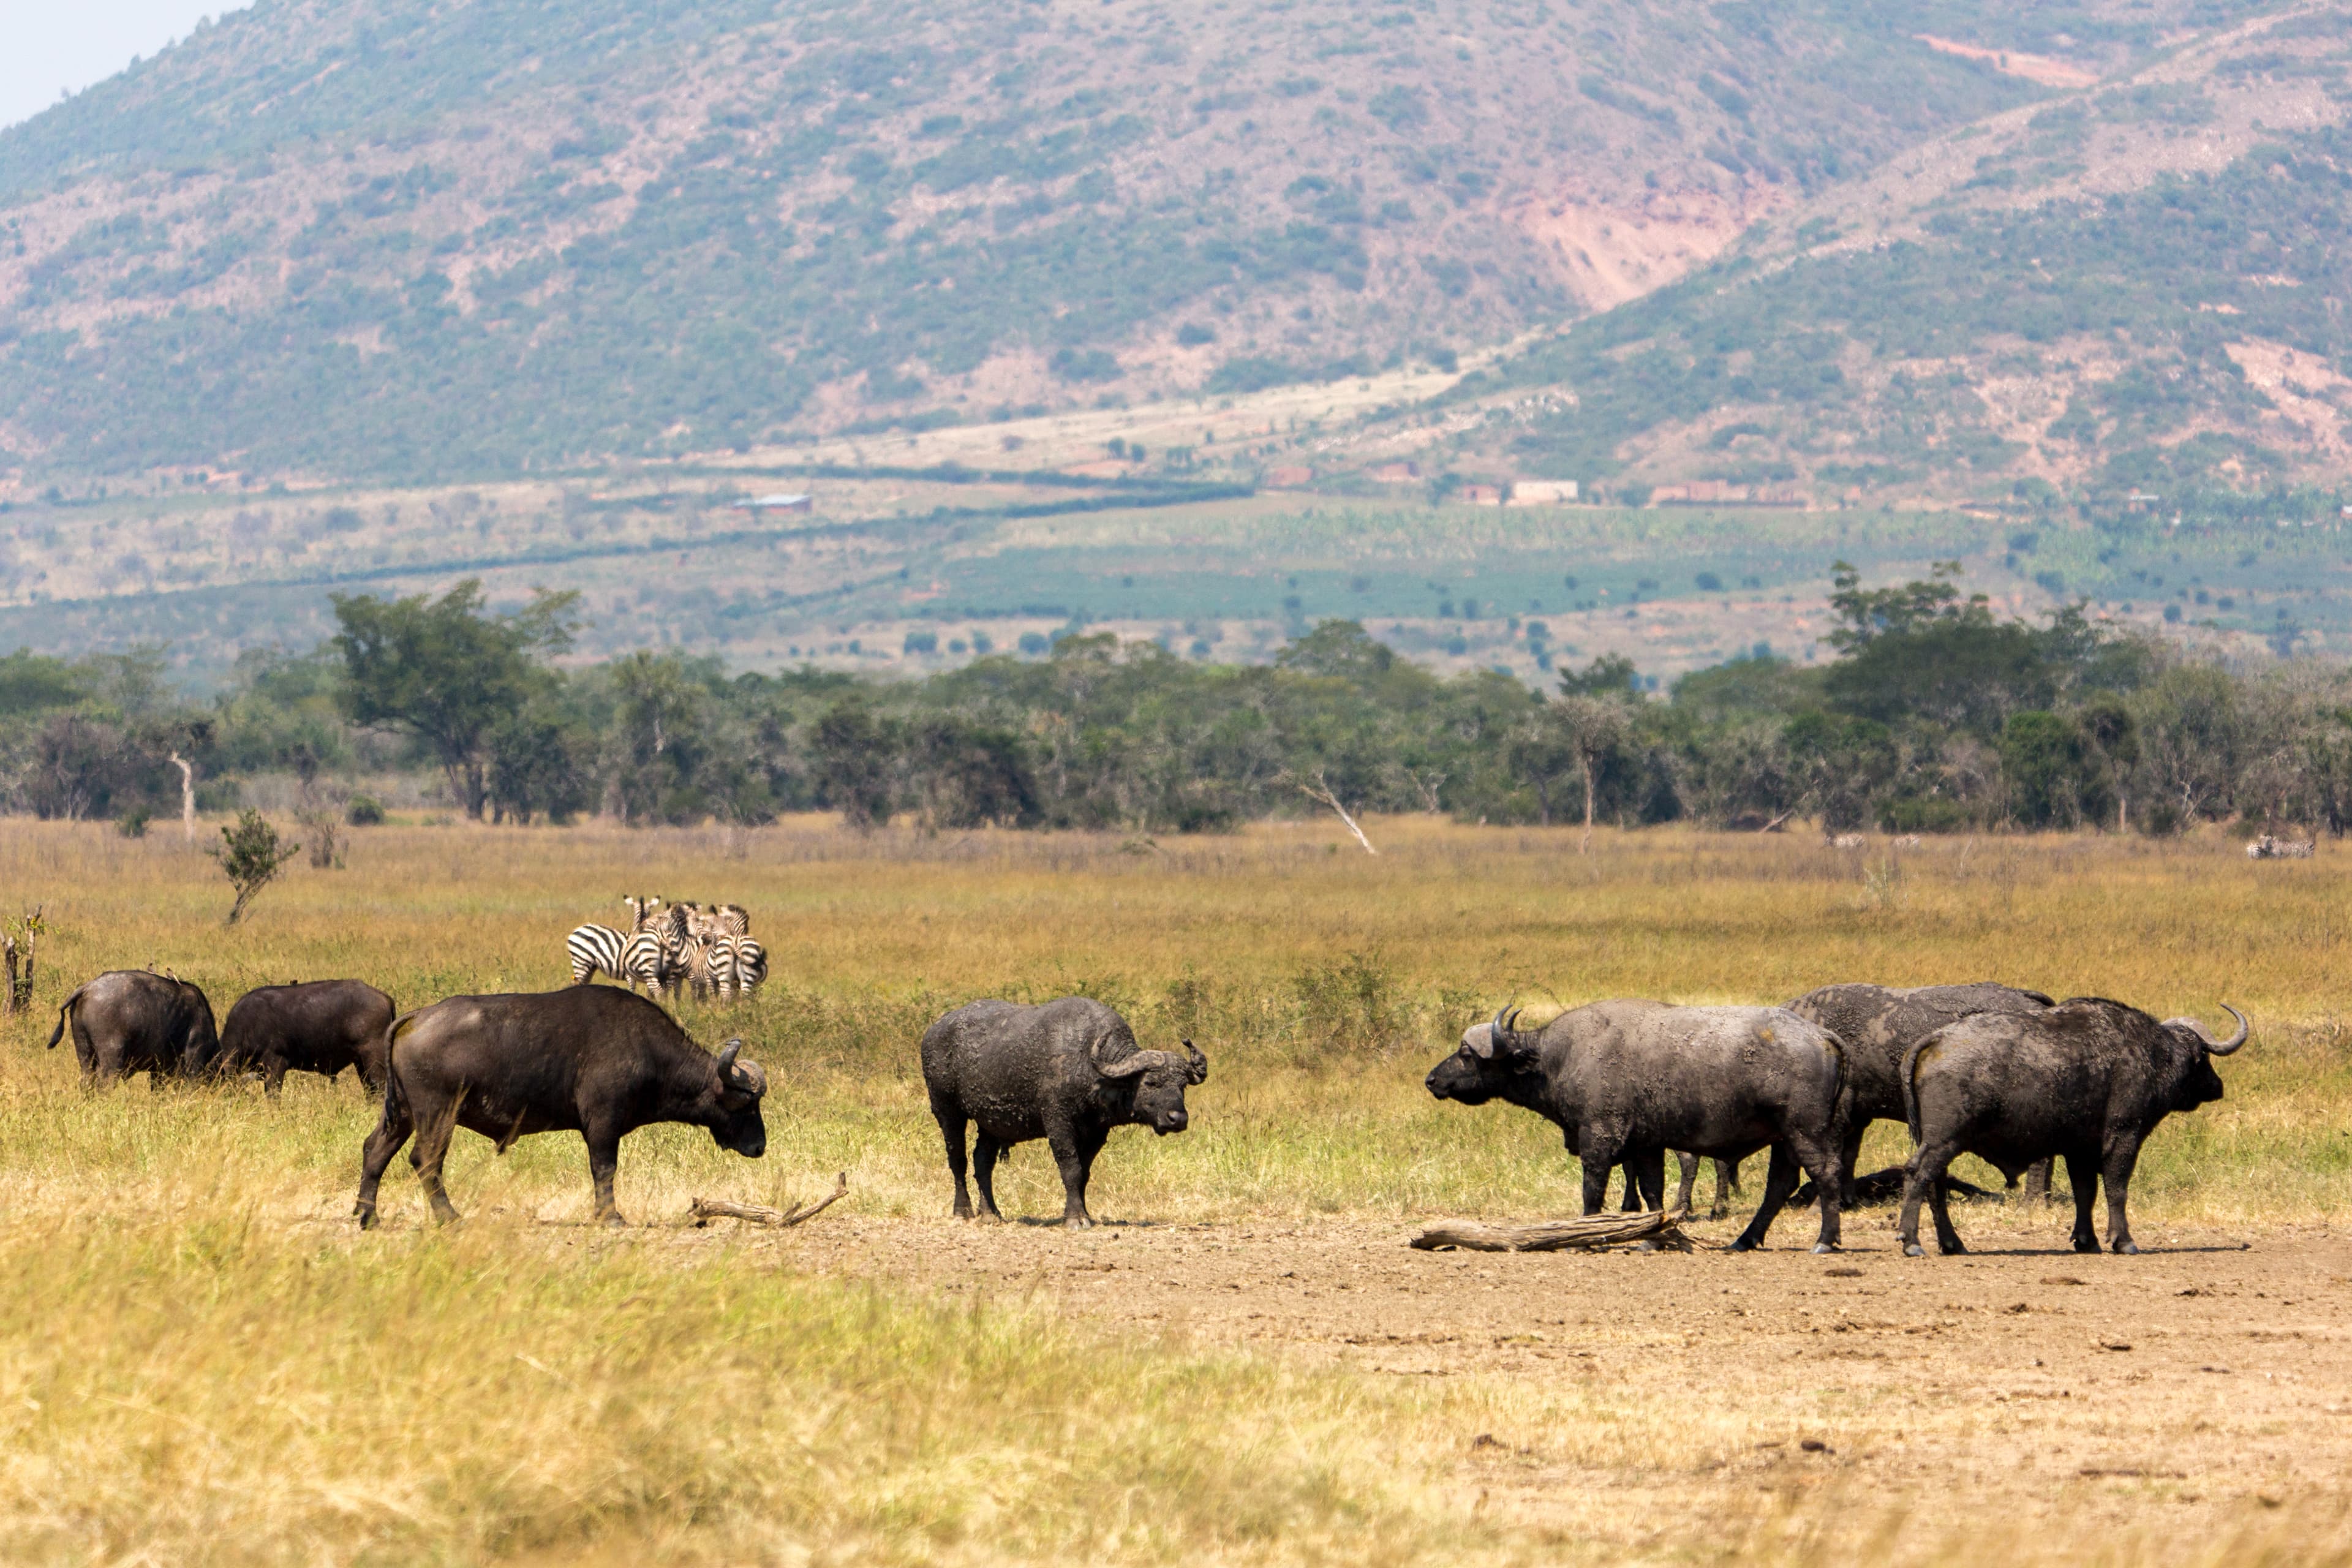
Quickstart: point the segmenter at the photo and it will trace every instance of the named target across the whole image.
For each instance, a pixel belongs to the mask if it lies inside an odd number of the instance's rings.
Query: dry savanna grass
[[[1320,822],[1163,843],[1071,836],[856,837],[813,820],[753,832],[388,828],[359,834],[346,871],[293,869],[232,930],[218,871],[168,833],[132,842],[97,826],[0,824],[0,885],[49,915],[38,1006],[0,1032],[0,1557],[21,1562],[1318,1562],[1717,1560],[2345,1561],[2344,1222],[2352,1210],[2351,1077],[2340,1024],[2347,886],[2336,859],[2252,865],[2223,840],[1982,839],[1841,853],[1797,837],[1601,834],[1473,829],[1416,820],[1371,823],[1376,859]],[[1798,1215],[1761,1257],[1463,1259],[1402,1250],[1418,1219],[1573,1213],[1578,1173],[1549,1125],[1523,1112],[1433,1103],[1419,1080],[1465,1023],[1513,998],[1543,1007],[1622,994],[1773,1002],[1838,978],[1914,984],[1984,977],[2221,1020],[2225,999],[2255,1019],[2223,1101],[2158,1132],[2132,1195],[2147,1259],[2053,1258],[2064,1221],[2013,1205],[1961,1213],[1981,1259],[1890,1262],[1883,1213],[1849,1222],[1859,1281],[1833,1306]],[[756,1002],[683,1013],[706,1044],[739,1033],[772,1073],[768,1158],[744,1163],[685,1128],[643,1131],[623,1145],[620,1234],[593,1231],[578,1141],[457,1142],[449,1170],[464,1226],[433,1230],[404,1162],[386,1180],[386,1227],[363,1238],[346,1219],[372,1107],[353,1082],[296,1078],[275,1107],[252,1085],[81,1092],[68,1052],[42,1050],[64,991],[99,969],[157,963],[205,985],[220,1014],[249,984],[354,973],[414,1005],[453,993],[558,984],[563,931],[639,891],[749,904],[777,974]],[[1075,992],[1113,1000],[1151,1045],[1193,1037],[1213,1062],[1182,1137],[1118,1133],[1097,1170],[1095,1234],[956,1226],[914,1058],[921,1026],[960,1000]],[[772,1204],[815,1194],[845,1168],[850,1197],[789,1237],[686,1226],[694,1194]],[[2245,1315],[2292,1312],[2257,1386],[2196,1372],[2242,1296]],[[1000,1184],[1011,1215],[1058,1214],[1051,1162],[1024,1147]],[[2065,1360],[2128,1319],[2142,1348],[2133,1373]],[[2092,1323],[2005,1316],[2055,1292]],[[1773,1339],[1820,1310],[1853,1331]],[[1882,1126],[1865,1161],[1898,1161],[1903,1140]],[[2232,1379],[2273,1352],[2235,1345]]]

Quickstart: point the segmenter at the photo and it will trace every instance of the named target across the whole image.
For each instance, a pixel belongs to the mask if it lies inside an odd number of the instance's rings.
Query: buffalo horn
[[[731,1078],[736,1061],[744,1043],[739,1038],[730,1038],[724,1046],[717,1059],[718,1069],[722,1079]]]
[[[1188,1039],[1182,1042],[1186,1055],[1189,1082],[1196,1085],[1204,1082],[1207,1075],[1208,1064],[1205,1056]]]
[[[1155,1065],[1152,1058],[1168,1054],[1138,1049],[1120,1060],[1106,1064],[1101,1058],[1101,1048],[1110,1041],[1107,1035],[1094,1043],[1089,1052],[1089,1059],[1103,1078],[1116,1079],[1136,1076],[1148,1071]]]
[[[2244,1044],[2249,1035],[2249,1025],[2244,1016],[2227,1003],[2220,1005],[2237,1020],[2238,1027],[2232,1037],[2225,1042],[2215,1042],[2206,1036],[2208,1052],[2214,1055],[2225,1055],[2232,1053]],[[2200,1027],[2200,1034],[2205,1033]]]

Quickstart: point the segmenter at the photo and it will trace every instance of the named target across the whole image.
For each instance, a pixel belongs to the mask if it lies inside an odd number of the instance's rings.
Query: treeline
[[[1647,696],[1631,661],[1605,657],[1540,693],[1497,671],[1442,678],[1400,658],[1350,621],[1324,621],[1261,666],[1203,663],[1108,635],[1063,637],[1043,658],[995,656],[918,681],[879,682],[823,671],[730,675],[714,660],[645,652],[583,668],[562,668],[574,616],[568,595],[496,614],[472,582],[437,598],[337,597],[339,634],[308,653],[248,655],[228,693],[202,707],[173,697],[152,652],[67,662],[23,652],[0,660],[0,787],[20,813],[136,823],[178,807],[185,762],[206,809],[228,807],[255,777],[293,775],[308,809],[372,813],[352,781],[401,769],[423,772],[430,797],[494,823],[563,823],[595,813],[629,824],[765,823],[790,810],[838,810],[848,822],[1211,832],[1265,816],[1320,811],[1427,812],[1496,823],[1696,821],[1740,828],[1811,819],[1826,831],[2093,826],[2161,834],[2229,817],[2340,833],[2352,816],[2352,683],[2342,669],[2300,662],[2241,672],[2063,609],[2042,625],[1997,619],[1982,597],[1962,597],[1956,563],[1903,586],[1868,589],[1843,564],[1833,583],[1834,659],[1812,668],[1763,656],[1684,676],[1664,699]]]

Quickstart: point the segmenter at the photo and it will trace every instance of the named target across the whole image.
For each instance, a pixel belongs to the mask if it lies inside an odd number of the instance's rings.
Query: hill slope
[[[2344,301],[2352,297],[2352,263],[2340,240],[2352,220],[2352,16],[2336,7],[2303,6],[2184,43],[2139,71],[1961,129],[1793,212],[1780,241],[1761,239],[1634,303],[1535,347],[1498,370],[1507,401],[1541,388],[1545,399],[1503,434],[1482,430],[1456,442],[1446,459],[1507,472],[1612,479],[1622,490],[1700,479],[1823,501],[1849,492],[2052,500],[2063,489],[2112,511],[2132,492],[2160,494],[2168,512],[2318,516],[2312,505],[2288,506],[2296,486],[2336,489],[2352,451]],[[1464,396],[1495,401],[1494,388],[1473,385]]]
[[[0,448],[31,479],[181,468],[410,476],[520,469],[751,443],[782,435],[1253,385],[1446,354],[1650,291],[1708,259],[1752,224],[1824,195],[1942,132],[2150,58],[2181,25],[2209,26],[2247,7],[2195,0],[2037,8],[2022,19],[1992,4],[1832,0],[1775,6],[1685,0],[1179,7],[1145,0],[888,6],[873,0],[266,0],[0,138]]]

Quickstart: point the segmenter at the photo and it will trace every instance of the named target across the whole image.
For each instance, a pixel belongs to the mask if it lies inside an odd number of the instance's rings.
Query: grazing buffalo
[[[248,992],[233,1005],[223,1027],[217,1066],[222,1072],[260,1070],[268,1098],[277,1099],[287,1071],[315,1072],[331,1079],[347,1068],[355,1068],[369,1089],[380,1093],[384,1087],[386,1035],[397,1011],[392,997],[355,978],[264,986]]]
[[[621,1137],[641,1126],[670,1121],[705,1127],[722,1149],[759,1159],[766,1147],[761,1104],[767,1082],[759,1066],[737,1060],[742,1042],[730,1039],[716,1058],[691,1040],[658,1005],[616,987],[575,986],[549,994],[457,996],[396,1019],[390,1030],[383,1119],[366,1141],[355,1214],[364,1228],[375,1223],[377,1192],[384,1169],[414,1131],[417,1141],[411,1157],[438,1221],[458,1218],[444,1189],[440,1170],[455,1126],[492,1138],[501,1154],[520,1137],[545,1131],[577,1131],[587,1143],[597,1220],[611,1226],[624,1224],[614,1202],[614,1182]]]
[[[1902,1122],[1906,1118],[1901,1067],[1910,1047],[1937,1030],[1962,1017],[1981,1013],[2037,1013],[2054,1005],[2050,995],[1989,982],[1899,989],[1864,984],[1835,984],[1812,991],[1789,1004],[1789,1009],[1833,1032],[1844,1047],[1849,1101],[1843,1112],[1839,1139],[1844,1204],[1850,1207],[1857,1201],[1857,1159],[1866,1129],[1874,1119]],[[2046,1188],[2046,1166],[2035,1184],[2036,1193]]]
[[[1066,1189],[1064,1225],[1082,1228],[1093,1223],[1086,1203],[1091,1167],[1112,1129],[1128,1124],[1149,1126],[1159,1136],[1183,1131],[1188,1122],[1184,1089],[1205,1080],[1208,1061],[1188,1040],[1181,1053],[1140,1049],[1127,1022],[1116,1011],[1089,998],[1067,997],[1033,1007],[993,999],[975,1002],[946,1014],[926,1032],[919,1049],[931,1110],[940,1126],[955,1184],[954,1215],[967,1219],[974,1214],[966,1184],[967,1124],[978,1124],[971,1154],[982,1220],[1000,1220],[992,1184],[998,1158],[1015,1144],[1042,1137],[1048,1142]]]
[[[1565,1012],[1539,1030],[1518,1030],[1506,1015],[1465,1032],[1459,1049],[1432,1070],[1425,1081],[1433,1097],[1477,1105],[1497,1098],[1536,1111],[1560,1126],[1568,1149],[1583,1163],[1584,1212],[1601,1211],[1610,1167],[1633,1157],[1651,1203],[1663,1198],[1663,1154],[1668,1148],[1734,1162],[1768,1145],[1773,1152],[1762,1204],[1734,1248],[1742,1251],[1760,1244],[1803,1169],[1826,1194],[1816,1251],[1835,1250],[1840,1237],[1839,1173],[1834,1133],[1843,1070],[1840,1043],[1829,1031],[1782,1008],[1679,1007],[1647,1000],[1613,1000]]]
[[[98,1087],[142,1070],[149,1072],[151,1088],[160,1089],[166,1077],[197,1078],[211,1068],[218,1049],[214,1016],[204,992],[193,984],[147,971],[118,971],[103,973],[77,989],[60,1006],[58,1022],[47,1045],[54,1049],[70,1026],[85,1087]]]
[[[2136,1254],[2126,1215],[2128,1186],[2141,1144],[2167,1115],[2221,1100],[2225,1089],[2210,1058],[2236,1051],[2249,1036],[2245,1016],[2224,1005],[2240,1025],[2231,1038],[2216,1043],[2194,1019],[2158,1020],[2124,1004],[2095,998],[2074,998],[2037,1014],[1979,1014],[1945,1026],[1911,1048],[1904,1067],[1909,1126],[1917,1146],[1907,1167],[1899,1229],[1906,1254],[1921,1257],[1916,1221],[1923,1196],[1931,1202],[1940,1251],[1949,1255],[1966,1250],[1950,1222],[1941,1179],[1955,1156],[1972,1152],[2011,1177],[2033,1162],[2056,1156],[2066,1160],[2077,1212],[2072,1239],[2078,1253],[2100,1250],[2090,1215],[2095,1181],[2105,1183],[2112,1250]]]

